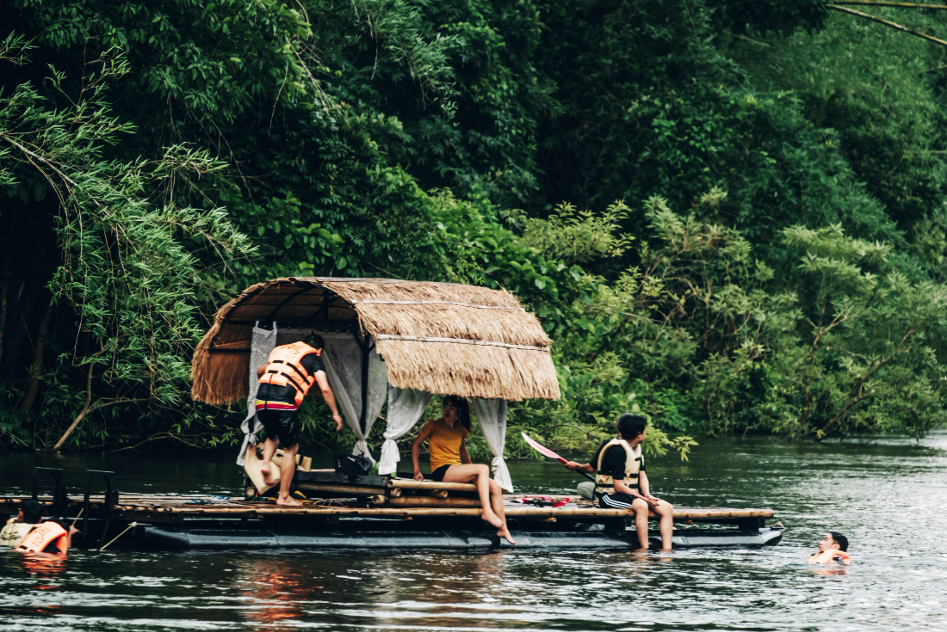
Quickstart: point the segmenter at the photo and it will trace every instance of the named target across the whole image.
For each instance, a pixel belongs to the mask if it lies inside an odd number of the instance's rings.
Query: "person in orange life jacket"
[[[39,502],[31,499],[24,502],[18,513],[17,517],[10,520],[0,531],[0,544],[10,547],[23,552],[44,552],[65,554],[71,544],[71,536],[79,531],[72,525],[68,531],[55,521],[41,521],[42,507]]]
[[[41,522],[42,507],[38,501],[30,499],[25,501],[20,508],[17,516],[8,520],[5,526],[0,531],[0,545],[15,548],[34,527]]]
[[[266,429],[267,437],[264,446],[261,470],[267,485],[275,484],[271,471],[271,460],[278,446],[283,447],[283,457],[280,472],[280,488],[276,505],[297,506],[301,504],[290,496],[290,489],[296,466],[295,459],[298,448],[299,429],[298,409],[312,385],[318,385],[324,399],[331,411],[336,431],[342,430],[342,419],[338,411],[333,392],[329,385],[321,356],[325,343],[321,336],[310,334],[301,341],[276,347],[270,354],[267,364],[258,368],[259,386],[256,402],[256,415]]]
[[[603,442],[590,463],[582,464],[570,460],[564,466],[573,471],[595,473],[596,485],[595,491],[600,507],[634,509],[637,536],[641,550],[648,550],[648,515],[650,509],[660,517],[660,530],[663,550],[670,550],[672,546],[673,518],[673,505],[650,494],[648,480],[641,451],[641,444],[645,437],[647,420],[642,416],[625,413],[620,416],[617,424],[618,436]]]
[[[424,439],[429,439],[431,480],[449,482],[473,483],[477,485],[482,511],[481,518],[498,529],[497,535],[516,545],[507,526],[503,504],[502,489],[498,483],[490,478],[489,468],[485,465],[472,463],[464,441],[469,434],[471,426],[468,403],[461,397],[449,395],[444,397],[441,418],[428,421],[412,444],[411,450],[414,469],[414,479],[418,481],[424,480],[419,463],[419,448]]]
[[[846,537],[839,533],[835,532],[831,532],[826,534],[819,544],[819,552],[807,558],[805,563],[814,564],[838,564],[849,565],[853,562],[847,553],[848,541]]]

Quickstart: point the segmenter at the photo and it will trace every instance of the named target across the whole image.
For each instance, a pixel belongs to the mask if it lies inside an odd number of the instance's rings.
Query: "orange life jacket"
[[[813,564],[830,564],[834,562],[836,557],[845,560],[850,560],[850,556],[845,552],[838,549],[830,549],[815,554],[806,559],[806,563]]]
[[[26,535],[16,548],[16,550],[26,552],[43,552],[48,546],[52,544],[63,553],[69,547],[63,546],[66,542],[61,539],[67,538],[68,533],[62,526],[55,522],[49,521],[41,523],[37,526]]]
[[[294,400],[297,407],[300,406],[309,389],[315,381],[315,376],[308,373],[301,363],[301,358],[317,350],[300,341],[292,343],[275,347],[270,354],[263,374],[259,380],[259,384],[270,384],[280,386],[292,386],[296,391]]]

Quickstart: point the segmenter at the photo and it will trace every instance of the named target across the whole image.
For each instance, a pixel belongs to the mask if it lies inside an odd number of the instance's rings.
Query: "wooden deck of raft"
[[[221,519],[288,517],[338,519],[351,517],[411,520],[415,518],[477,518],[480,514],[480,503],[476,496],[476,487],[472,484],[432,482],[373,476],[362,477],[352,483],[326,473],[321,473],[314,477],[302,477],[296,486],[311,499],[299,507],[282,507],[269,500],[214,500],[208,495],[191,496],[122,494],[114,508],[113,517],[120,520],[154,522],[178,522],[188,518]],[[552,522],[558,519],[585,520],[597,522],[623,518],[635,514],[633,510],[596,507],[589,501],[569,496],[573,503],[560,508],[507,504],[505,511],[510,518]],[[771,518],[774,513],[771,509],[747,509],[675,507],[674,518],[676,522],[722,522]],[[26,496],[0,496],[0,513],[14,514]],[[69,512],[73,516],[83,504],[82,497],[70,497]],[[96,510],[104,505],[104,496],[92,496],[89,501]],[[47,497],[40,497],[41,501],[51,507],[52,501]],[[521,495],[507,495],[506,499],[521,498]]]

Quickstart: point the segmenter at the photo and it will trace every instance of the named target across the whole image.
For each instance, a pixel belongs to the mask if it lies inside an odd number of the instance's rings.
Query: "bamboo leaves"
[[[221,168],[201,152],[172,145],[160,160],[123,162],[103,158],[103,147],[120,143],[135,128],[116,119],[104,97],[105,88],[125,74],[128,66],[120,59],[105,55],[88,64],[82,90],[60,110],[30,85],[19,85],[0,108],[0,142],[8,143],[2,184],[7,190],[40,173],[59,200],[56,233],[62,260],[47,286],[57,304],[76,313],[77,325],[71,345],[61,349],[60,360],[84,372],[84,397],[72,420],[52,447],[59,450],[88,415],[102,409],[119,405],[129,412],[152,400],[166,406],[180,405],[188,374],[185,357],[201,331],[197,319],[197,299],[202,283],[197,261],[186,242],[196,240],[226,256],[251,254],[252,248],[243,235],[235,231],[222,209],[201,210],[179,205],[173,188],[184,172],[196,179]],[[63,95],[65,74],[52,70],[52,83]]]

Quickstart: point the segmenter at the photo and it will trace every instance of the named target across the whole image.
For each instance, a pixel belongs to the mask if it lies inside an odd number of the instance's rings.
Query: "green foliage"
[[[798,0],[791,2],[784,2],[777,0],[708,0],[708,6],[715,9],[716,17],[723,27],[734,33],[744,33],[748,31],[790,33],[797,29],[811,31],[820,29],[826,18],[826,0]]]
[[[806,117],[817,126],[834,128],[838,139],[831,139],[869,193],[884,205],[887,213],[903,230],[931,215],[941,204],[947,181],[947,163],[938,149],[943,145],[945,126],[939,84],[943,75],[944,49],[853,16],[834,14],[823,31],[815,33],[796,33],[792,37],[733,41],[729,51],[748,71],[762,90],[791,91],[799,99]],[[936,35],[947,33],[942,17],[925,16],[923,12],[912,12],[909,17],[903,11],[881,15],[900,22],[911,16],[910,23]]]
[[[130,444],[164,435],[202,446],[235,439],[233,415],[187,402],[189,352],[217,306],[248,284],[284,275],[384,276],[452,281],[507,289],[534,311],[551,335],[563,399],[557,402],[522,402],[511,407],[509,454],[530,454],[513,430],[528,429],[557,449],[583,450],[612,433],[617,414],[636,410],[652,419],[647,448],[652,455],[676,450],[684,460],[695,435],[753,431],[804,439],[859,432],[923,433],[944,421],[944,291],[947,226],[945,192],[944,50],[848,16],[826,17],[826,3],[725,0],[506,2],[491,0],[304,0],[300,3],[173,0],[164,4],[15,0],[0,33],[0,198],[12,261],[29,261],[31,230],[47,231],[57,246],[31,266],[0,262],[0,442],[50,446],[76,421],[66,446]],[[308,442],[337,447],[346,443],[320,422],[326,412],[314,404],[305,429]],[[937,36],[947,35],[943,14],[918,12],[914,25]],[[27,319],[5,319],[8,313],[55,314],[46,330]],[[46,312],[46,295],[24,289],[45,287],[56,303]]]
[[[41,416],[54,419],[79,420],[88,412],[113,406],[140,411],[146,402],[165,407],[180,406],[187,388],[189,350],[202,333],[196,320],[197,298],[203,284],[199,265],[184,243],[196,239],[222,253],[246,255],[253,251],[245,236],[235,231],[221,208],[202,211],[178,204],[173,185],[186,174],[208,174],[222,167],[200,153],[172,145],[158,161],[140,160],[128,163],[102,158],[103,147],[120,143],[122,136],[134,132],[134,127],[115,118],[102,96],[108,84],[123,77],[128,69],[124,60],[106,55],[88,62],[84,75],[86,85],[75,102],[63,91],[66,75],[51,67],[47,81],[69,106],[58,110],[29,84],[18,85],[0,106],[0,142],[5,143],[0,170],[0,193],[8,198],[21,194],[24,182],[39,182],[59,200],[56,233],[62,261],[47,285],[54,301],[75,313],[76,323],[71,341],[60,341],[59,364],[44,376],[48,386]],[[53,434],[65,428],[48,422],[38,438],[41,444],[56,442]],[[88,427],[82,443],[103,442],[107,433],[100,427],[98,431]],[[78,384],[71,384],[73,368],[87,377]],[[93,382],[101,384],[101,389],[93,396]]]
[[[713,12],[704,2],[690,0],[657,3],[616,2],[612,3],[564,2],[549,7],[545,23],[557,35],[549,39],[540,68],[556,82],[557,107],[552,109],[542,147],[546,197],[601,209],[617,199],[640,200],[657,195],[665,197],[676,208],[684,208],[715,187],[730,194],[722,204],[704,207],[710,218],[742,231],[754,244],[776,242],[779,230],[797,221],[812,226],[840,223],[859,236],[893,241],[897,236],[883,208],[866,194],[840,152],[835,132],[807,119],[798,96],[778,89],[757,90],[742,70],[721,54],[715,43]],[[640,216],[631,216],[623,227],[636,236],[647,227]],[[759,3],[767,8],[798,7],[799,3]]]
[[[303,68],[297,62],[293,41],[308,37],[310,28],[298,10],[276,1],[265,0],[249,3],[238,0],[218,0],[212,3],[182,0],[162,4],[64,0],[49,2],[17,0],[12,5],[27,27],[37,32],[36,44],[65,54],[85,50],[94,55],[107,50],[118,50],[129,62],[130,72],[123,85],[115,86],[117,108],[135,108],[137,119],[159,125],[158,120],[171,115],[173,125],[195,121],[211,126],[235,122],[260,100],[284,91],[287,98],[301,98],[310,93]]]
[[[569,265],[588,262],[595,259],[621,256],[633,240],[633,236],[617,234],[630,209],[620,201],[608,206],[601,215],[588,210],[579,213],[573,205],[566,203],[557,206],[552,215],[546,219],[530,218],[522,214],[514,222],[522,227],[524,244],[544,252],[547,257],[560,260]]]

